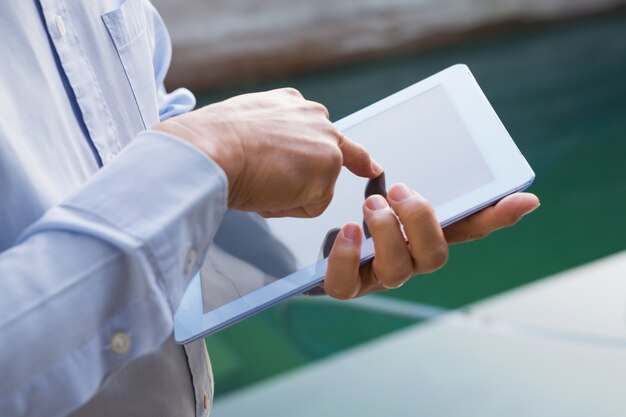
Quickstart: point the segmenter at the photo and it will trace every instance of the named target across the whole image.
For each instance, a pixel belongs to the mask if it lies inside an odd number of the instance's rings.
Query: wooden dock
[[[396,52],[409,52],[457,41],[468,36],[509,28],[513,25],[547,22],[602,12],[625,6],[626,0],[330,0],[153,0],[169,27],[174,45],[174,59],[168,81],[169,86],[185,85],[197,89],[214,88],[253,79],[272,78],[344,64]]]

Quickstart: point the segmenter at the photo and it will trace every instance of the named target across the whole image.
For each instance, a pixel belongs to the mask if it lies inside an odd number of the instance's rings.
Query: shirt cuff
[[[105,240],[119,248],[130,251],[139,246],[144,250],[172,312],[175,311],[190,280],[199,269],[227,208],[228,181],[224,172],[216,163],[198,149],[175,137],[159,132],[141,132],[114,160],[99,171],[80,191],[47,214],[48,221],[37,222],[40,226],[29,229],[23,239],[54,223],[55,216],[59,220],[73,217],[72,224],[80,223],[80,229]]]

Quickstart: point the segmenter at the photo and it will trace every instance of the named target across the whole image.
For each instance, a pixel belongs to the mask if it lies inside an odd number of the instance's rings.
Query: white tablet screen
[[[444,88],[439,85],[343,131],[346,136],[362,144],[385,169],[387,187],[397,182],[405,182],[422,194],[436,208],[493,181],[494,177]],[[242,213],[230,213],[218,236],[201,273],[204,311],[209,311],[318,260],[320,249],[327,231],[350,222],[362,223],[362,207],[367,180],[354,176],[344,168],[336,184],[334,200],[320,217],[313,219],[273,219],[266,221],[256,216]]]
[[[445,91],[440,85],[383,112],[346,130],[343,134],[368,147],[377,159],[384,161],[383,165],[390,176],[409,183],[435,207],[445,203],[493,180],[493,176]]]

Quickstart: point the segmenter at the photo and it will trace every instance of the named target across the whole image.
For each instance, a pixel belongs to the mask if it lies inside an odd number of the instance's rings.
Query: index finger
[[[352,141],[343,134],[339,133],[338,145],[343,155],[343,165],[349,170],[360,177],[374,178],[378,176],[383,172],[383,168],[375,161],[371,157],[365,148],[361,145]]]

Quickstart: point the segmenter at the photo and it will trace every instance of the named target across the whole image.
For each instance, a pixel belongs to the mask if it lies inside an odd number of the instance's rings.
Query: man
[[[203,340],[180,347],[172,341],[172,317],[187,283],[198,270],[227,208],[273,216],[318,216],[328,204],[342,164],[359,176],[374,177],[382,171],[365,151],[335,130],[323,105],[307,101],[295,90],[287,89],[243,96],[193,111],[194,97],[185,89],[167,93],[163,86],[171,52],[169,37],[157,13],[147,0],[31,0],[0,3],[1,56],[0,76],[0,316],[0,416],[207,416],[212,399],[211,373]],[[378,253],[374,263],[359,269],[358,256],[363,233],[355,223],[344,226],[331,253],[324,288],[330,296],[345,299],[399,286],[413,274],[434,271],[447,261],[447,244],[473,239],[512,224],[539,204],[530,194],[517,194],[442,232],[427,201],[401,183],[390,188],[388,201],[378,195],[367,199],[363,212]],[[406,228],[409,244],[404,241],[394,212]]]

